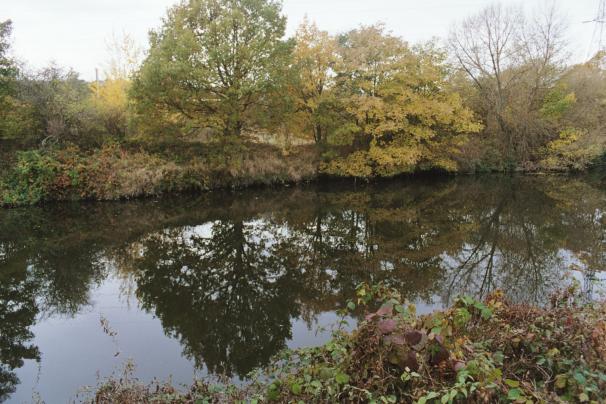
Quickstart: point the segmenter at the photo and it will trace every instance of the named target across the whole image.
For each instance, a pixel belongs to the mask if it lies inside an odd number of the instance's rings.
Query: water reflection
[[[244,375],[260,364],[264,364],[270,356],[285,347],[285,341],[291,337],[290,319],[299,315],[295,291],[304,287],[295,271],[287,270],[276,262],[269,246],[275,236],[273,228],[262,222],[245,222],[236,217],[232,220],[218,221],[208,226],[176,228],[146,237],[141,243],[141,253],[135,265],[136,271],[137,294],[145,309],[152,311],[160,318],[167,333],[179,339],[184,347],[184,353],[201,367],[202,359],[211,372]]]
[[[291,339],[293,318],[310,322],[324,313],[334,311],[351,295],[359,281],[385,282],[402,291],[409,299],[435,307],[449,304],[456,295],[467,293],[482,297],[500,287],[515,301],[542,303],[555,288],[562,285],[571,266],[589,280],[605,267],[606,194],[599,174],[591,178],[546,177],[542,178],[517,178],[497,177],[402,181],[363,187],[336,184],[287,190],[264,190],[113,204],[78,204],[0,212],[0,401],[9,397],[19,383],[15,373],[25,360],[39,360],[41,354],[32,343],[31,326],[57,316],[72,318],[91,305],[90,291],[112,277],[121,278],[121,292],[141,309],[158,317],[167,336],[180,342],[184,356],[210,372],[242,377],[255,367],[264,364]],[[586,282],[587,293],[591,293],[591,282]]]
[[[0,274],[0,403],[8,398],[15,390],[20,381],[13,372],[14,369],[23,366],[24,360],[28,359],[39,360],[39,350],[28,342],[33,336],[29,329],[30,325],[35,321],[35,317],[38,311],[35,301],[33,282],[27,271],[15,271],[10,268],[4,268]]]

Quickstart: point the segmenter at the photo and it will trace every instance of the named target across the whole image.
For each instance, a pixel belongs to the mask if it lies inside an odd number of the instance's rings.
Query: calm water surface
[[[277,190],[266,190],[174,197],[125,203],[69,204],[14,210],[0,210],[0,401],[59,403],[82,399],[81,387],[96,385],[99,379],[119,373],[127,361],[135,364],[135,375],[144,381],[172,379],[175,384],[189,384],[195,376],[225,374],[237,381],[285,347],[311,346],[325,341],[330,331],[317,331],[335,322],[336,312],[362,281],[383,281],[399,289],[425,313],[449,304],[456,296],[464,293],[482,297],[500,287],[516,302],[544,303],[553,290],[577,277],[588,296],[597,296],[606,260],[606,176],[598,173],[582,177],[532,177],[512,178],[497,176],[440,180],[418,179],[363,186],[332,184]]]

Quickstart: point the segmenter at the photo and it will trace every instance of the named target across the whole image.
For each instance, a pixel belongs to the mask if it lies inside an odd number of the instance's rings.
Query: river
[[[138,201],[103,203],[67,203],[0,211],[0,401],[61,403],[86,398],[86,388],[113,374],[119,377],[127,366],[141,381],[170,380],[175,384],[190,384],[194,378],[220,374],[242,382],[253,368],[264,365],[283,348],[317,345],[329,338],[331,325],[360,282],[384,282],[398,289],[424,313],[449,305],[457,295],[468,294],[481,298],[501,288],[512,301],[545,304],[553,291],[576,280],[588,298],[599,298],[606,260],[606,172],[580,176],[513,177],[493,175],[475,177],[402,179],[367,185],[335,182],[287,188],[172,196]],[[353,313],[348,319],[351,327],[363,313]]]

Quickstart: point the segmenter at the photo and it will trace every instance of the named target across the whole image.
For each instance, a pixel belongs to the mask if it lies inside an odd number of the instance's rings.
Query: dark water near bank
[[[500,287],[515,301],[544,303],[553,290],[575,278],[581,281],[585,294],[596,297],[606,264],[606,175],[596,173],[581,177],[531,177],[513,178],[494,176],[440,180],[419,179],[360,186],[332,184],[277,190],[258,190],[121,203],[58,205],[0,212],[0,401],[27,402],[40,398],[51,404],[81,399],[78,389],[121,370],[127,360],[135,364],[135,374],[144,381],[172,378],[175,383],[189,384],[195,375],[224,374],[239,379],[283,348],[313,345],[325,341],[330,331],[315,331],[336,321],[336,312],[362,281],[383,281],[399,289],[424,312],[450,304],[457,295],[465,293],[481,297]]]

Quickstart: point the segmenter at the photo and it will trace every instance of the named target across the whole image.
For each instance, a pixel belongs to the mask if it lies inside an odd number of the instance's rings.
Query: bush
[[[88,153],[74,146],[60,150],[31,151],[19,154],[18,160],[0,184],[0,205],[29,205],[51,200],[116,200],[191,190],[202,191],[220,188],[235,188],[239,187],[303,181],[313,178],[316,174],[315,153],[304,148],[286,157],[279,149],[270,146],[238,145],[221,146],[219,152],[188,156],[179,153],[179,161],[166,155],[152,154],[141,150],[127,149],[116,144],[106,144],[101,148]]]
[[[442,403],[465,402],[598,402],[603,399],[606,388],[606,305],[599,303],[580,304],[576,288],[572,287],[554,296],[549,308],[513,305],[504,300],[502,293],[496,292],[483,303],[468,297],[460,297],[451,308],[424,316],[417,316],[413,305],[402,301],[398,292],[379,285],[373,287],[363,284],[358,287],[356,300],[348,303],[348,309],[367,313],[354,332],[346,333],[338,327],[332,340],[320,347],[285,351],[274,359],[270,366],[252,373],[253,383],[243,387],[199,381],[187,392],[183,393],[168,385],[144,386],[127,378],[106,381],[96,392],[95,402],[169,402],[173,403],[258,401],[295,402],[365,402],[386,403],[393,402]]]
[[[35,204],[47,198],[49,190],[55,180],[60,169],[58,162],[50,156],[45,155],[38,151],[18,152],[16,165],[10,170],[8,175],[0,184],[0,203],[8,205],[12,205]]]
[[[466,297],[460,298],[451,309],[426,316],[417,316],[413,305],[403,303],[397,291],[363,285],[357,290],[357,302],[349,302],[352,309],[358,304],[368,307],[379,302],[380,308],[368,314],[353,334],[339,334],[327,345],[318,349],[305,350],[285,356],[285,366],[277,366],[276,378],[267,393],[283,401],[310,400],[381,402],[496,402],[507,401],[528,402],[585,401],[602,399],[606,386],[606,323],[604,319],[606,308],[603,304],[577,306],[573,303],[574,289],[567,290],[554,299],[551,309],[512,305],[505,301],[499,292],[482,302]]]

